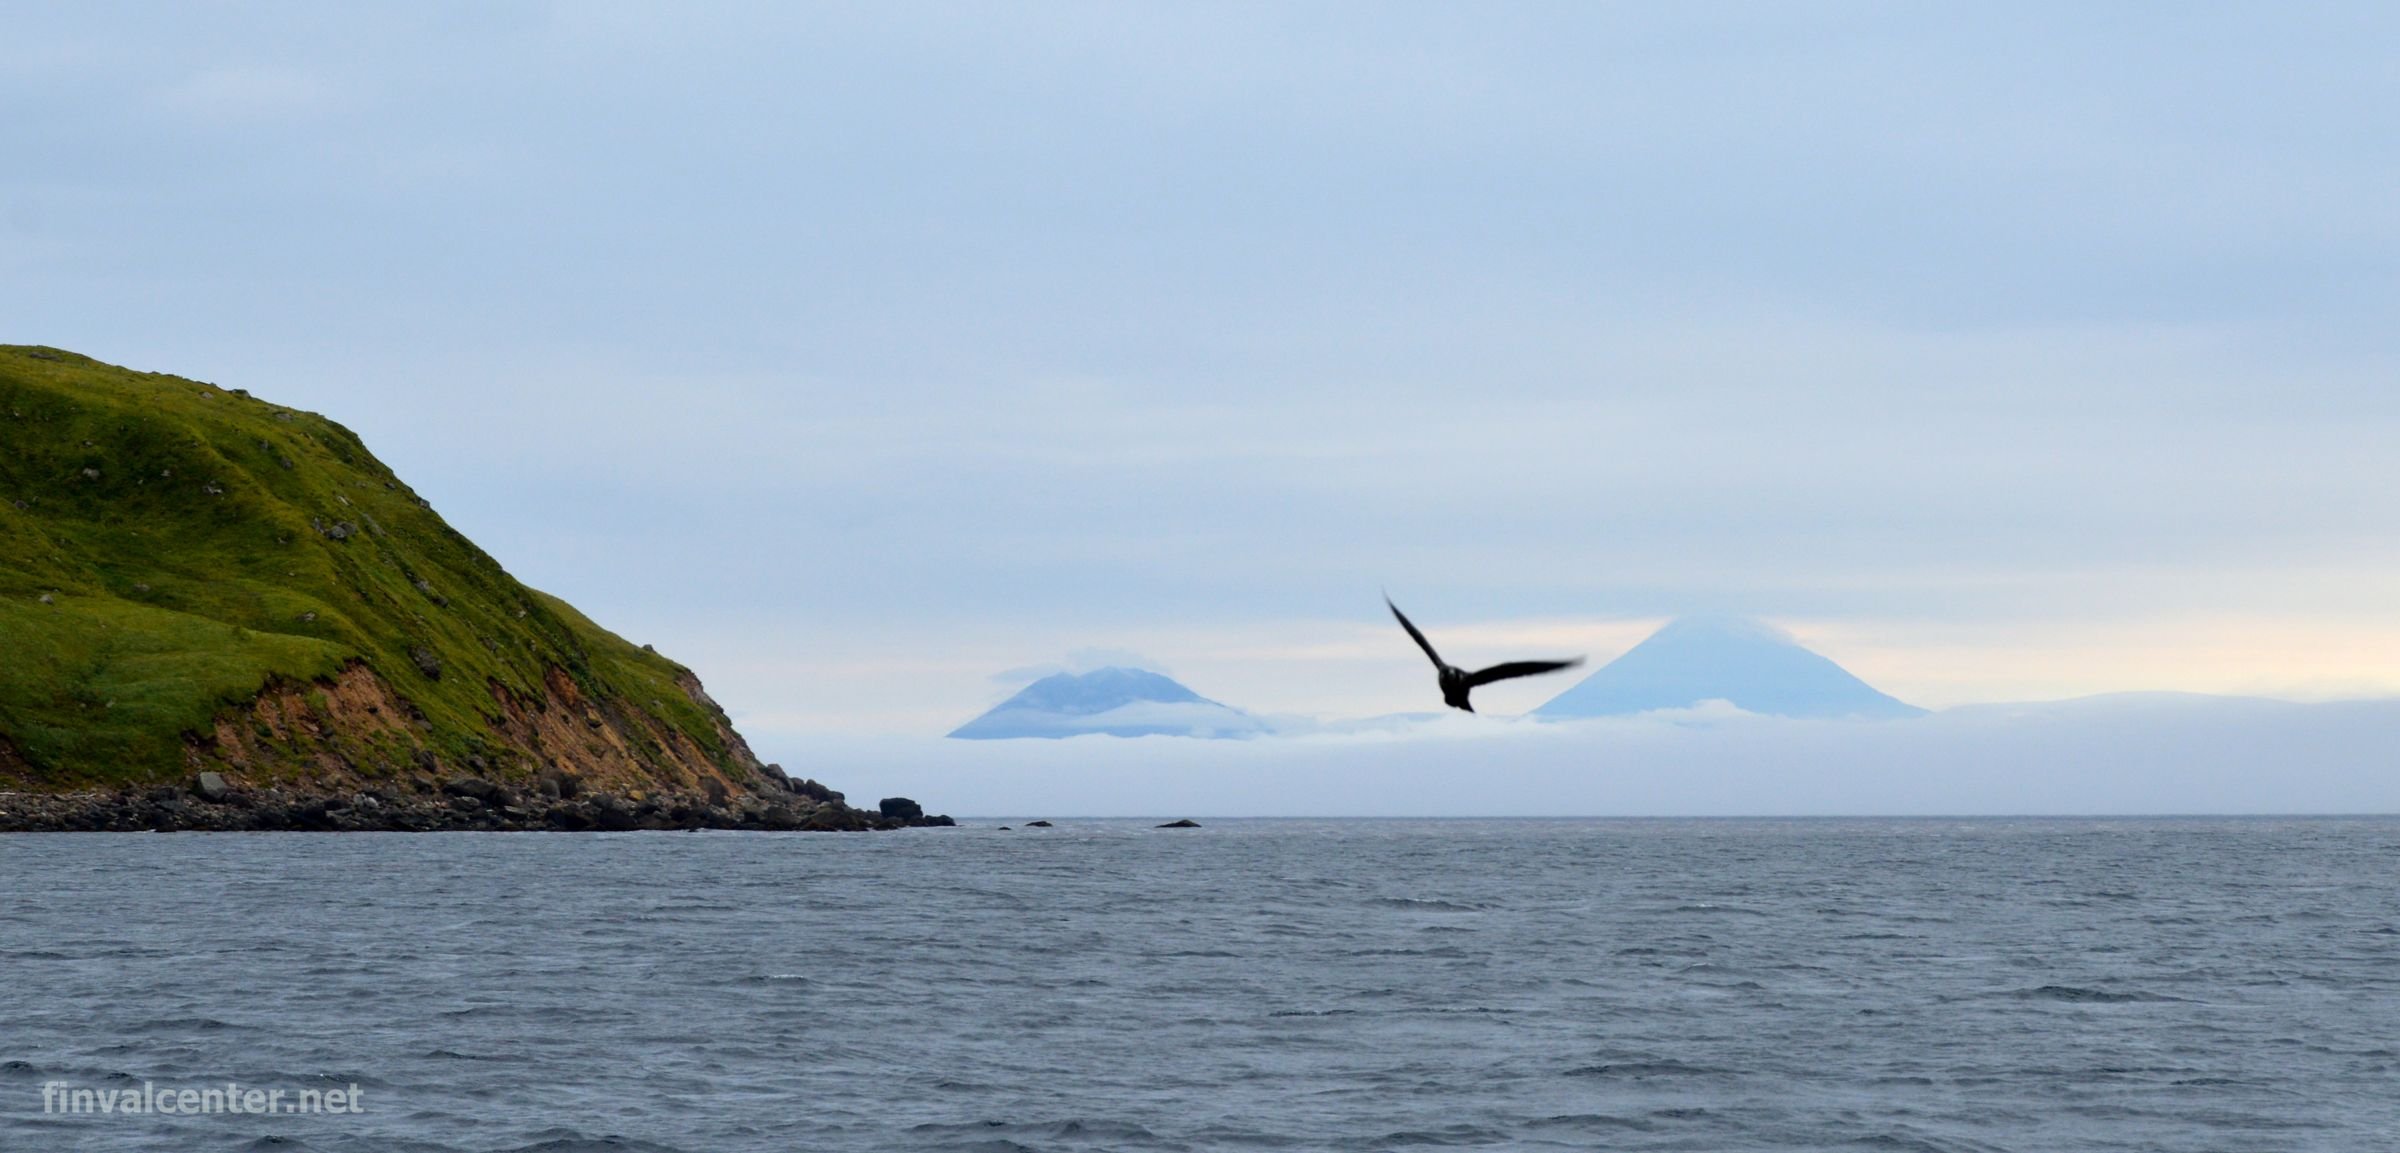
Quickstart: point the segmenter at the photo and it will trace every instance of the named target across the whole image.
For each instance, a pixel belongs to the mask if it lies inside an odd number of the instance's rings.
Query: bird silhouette
[[[1470,703],[1469,694],[1476,687],[1502,680],[1549,673],[1575,667],[1583,663],[1582,657],[1561,661],[1523,661],[1507,662],[1470,672],[1449,664],[1442,659],[1420,630],[1390,600],[1387,593],[1385,597],[1387,606],[1401,625],[1437,668],[1439,685],[1446,705],[1471,713],[1475,711]]]

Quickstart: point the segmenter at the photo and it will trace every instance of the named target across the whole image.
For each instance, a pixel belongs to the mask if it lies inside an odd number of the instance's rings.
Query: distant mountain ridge
[[[1619,716],[1690,707],[1719,699],[1752,714],[1795,718],[1896,718],[1922,715],[1925,711],[1882,693],[1828,659],[1807,649],[1780,631],[1755,621],[1725,617],[1686,617],[1671,622],[1638,645],[1535,710],[1533,715],[1550,718]]]
[[[1130,737],[1156,735],[1213,738],[1237,738],[1265,734],[1270,726],[1246,713],[1201,696],[1167,676],[1145,670],[1112,666],[1085,673],[1060,673],[1044,677],[947,735],[959,739],[1061,738],[1090,734]]]

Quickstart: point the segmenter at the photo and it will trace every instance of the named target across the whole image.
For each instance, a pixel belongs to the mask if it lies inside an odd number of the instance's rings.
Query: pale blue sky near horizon
[[[941,733],[1009,692],[996,675],[1095,649],[1135,652],[1213,698],[1265,713],[1369,714],[1426,708],[1429,677],[1379,602],[1385,586],[1462,662],[1581,650],[1602,660],[1672,614],[1727,611],[1772,619],[1897,696],[1929,706],[2145,688],[2333,698],[2400,694],[2400,501],[2400,10],[2382,5],[1439,4],[1011,5],[41,5],[0,3],[0,337],[236,386],[340,419],[516,574],[692,664],[755,733]],[[1494,704],[1527,709],[1564,685],[1521,685]]]

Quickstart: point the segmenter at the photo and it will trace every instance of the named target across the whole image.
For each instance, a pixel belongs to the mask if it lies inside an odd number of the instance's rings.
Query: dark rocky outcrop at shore
[[[750,794],[717,791],[620,794],[582,789],[575,778],[548,774],[529,791],[474,776],[437,783],[425,776],[368,788],[327,790],[288,782],[254,789],[234,785],[215,772],[203,772],[186,788],[166,786],[52,793],[0,792],[0,832],[149,831],[610,831],[704,829],[770,831],[856,831],[954,825],[950,816],[928,816],[912,801],[900,812],[869,812],[847,806],[842,795],[803,779]]]

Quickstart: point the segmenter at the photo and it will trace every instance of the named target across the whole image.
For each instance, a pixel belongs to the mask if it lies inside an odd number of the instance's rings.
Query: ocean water
[[[40,835],[0,840],[0,1150],[1073,1150],[1358,1149],[2367,1150],[2400,1148],[2400,820],[1224,822],[1172,832],[1124,821],[852,835]],[[359,1087],[355,1111],[336,1114],[45,1114],[42,1087],[183,1089],[225,1083],[286,1090]]]

